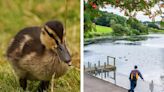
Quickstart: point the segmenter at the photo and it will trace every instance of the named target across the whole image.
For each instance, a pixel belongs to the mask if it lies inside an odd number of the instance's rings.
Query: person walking
[[[128,92],[134,92],[134,90],[137,84],[138,76],[144,81],[144,77],[143,79],[142,75],[138,69],[137,65],[135,65],[134,68],[134,70],[132,70],[129,77],[130,83],[130,90],[129,88]]]

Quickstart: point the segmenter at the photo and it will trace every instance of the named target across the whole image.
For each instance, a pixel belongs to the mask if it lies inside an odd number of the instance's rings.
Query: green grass
[[[80,85],[80,74],[76,68],[72,67],[74,68],[70,68],[70,69],[67,73],[67,74],[62,77],[58,79],[54,80],[55,81],[54,83],[55,87],[53,88],[54,90],[54,92],[79,92],[80,86],[77,85]],[[1,61],[0,68],[0,88],[1,92],[21,92],[23,91],[20,87],[19,85],[17,76],[15,75],[13,70],[12,69],[12,68],[8,63],[4,62],[2,63]],[[28,89],[31,92],[35,92],[38,86],[39,82],[37,81],[28,81],[27,91]],[[51,87],[50,85],[49,92],[51,92]]]
[[[158,31],[157,29],[157,33],[161,33],[164,34],[164,30],[159,29]]]
[[[157,33],[164,34],[164,30],[161,29],[149,28],[149,33]]]
[[[111,27],[107,27],[98,25],[96,25],[96,29],[97,31],[95,32],[100,33],[111,33],[112,32],[112,28]]]
[[[5,53],[7,48],[10,41],[15,35],[19,30],[29,26],[41,26],[47,21],[56,19],[62,21],[64,24],[65,9],[65,5],[64,0],[57,0],[59,1],[53,0],[0,0],[0,30],[0,92],[22,92],[22,91],[18,83],[17,77],[14,73],[12,68],[8,62],[5,57]],[[72,61],[73,65],[79,68],[80,64],[80,0],[75,0],[71,1],[69,0],[68,5],[68,10],[67,25],[66,36],[68,47],[71,53],[72,57]],[[69,70],[67,74],[57,80],[55,80],[55,87],[53,88],[55,92],[79,92],[80,90],[80,71],[75,68],[73,68]],[[31,82],[27,83],[29,84],[28,88],[30,92],[36,89],[38,82]]]
[[[85,34],[86,39],[87,38],[100,36],[104,36],[111,35],[113,31],[111,27],[108,27],[97,25],[95,26],[96,30],[92,30],[91,32]]]

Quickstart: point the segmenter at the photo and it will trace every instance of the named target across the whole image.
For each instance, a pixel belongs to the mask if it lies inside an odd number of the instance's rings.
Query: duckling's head
[[[47,48],[45,49],[49,49],[55,51],[56,51],[56,52],[58,55],[61,61],[63,61],[68,64],[70,65],[71,58],[65,43],[65,34],[63,26],[61,22],[59,21],[50,21],[46,23],[42,28],[41,37],[40,35],[41,43]]]

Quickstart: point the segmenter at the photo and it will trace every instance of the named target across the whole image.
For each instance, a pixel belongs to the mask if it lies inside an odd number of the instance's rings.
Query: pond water
[[[149,83],[153,80],[155,85],[157,86],[156,89],[157,91],[155,92],[164,92],[164,35],[162,34],[151,34],[147,36],[145,36],[147,39],[140,41],[135,41],[135,42],[123,40],[116,40],[114,41],[110,40],[106,40],[95,43],[88,45],[84,46],[84,64],[87,65],[87,62],[97,63],[99,60],[102,64],[105,61],[107,56],[111,56],[116,57],[116,63],[117,69],[116,73],[117,78],[116,78],[120,85],[126,88],[129,87],[129,82],[128,80],[129,74],[135,65],[137,65],[145,80],[144,82],[141,81],[137,84],[140,84],[136,90],[142,89],[142,92],[143,92],[143,89],[148,88]],[[145,88],[144,86],[140,86],[145,84]]]

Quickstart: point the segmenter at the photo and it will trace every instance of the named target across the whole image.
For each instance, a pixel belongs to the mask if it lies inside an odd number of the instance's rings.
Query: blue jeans
[[[128,92],[134,92],[134,90],[137,84],[137,81],[135,80],[130,80],[130,88]]]

